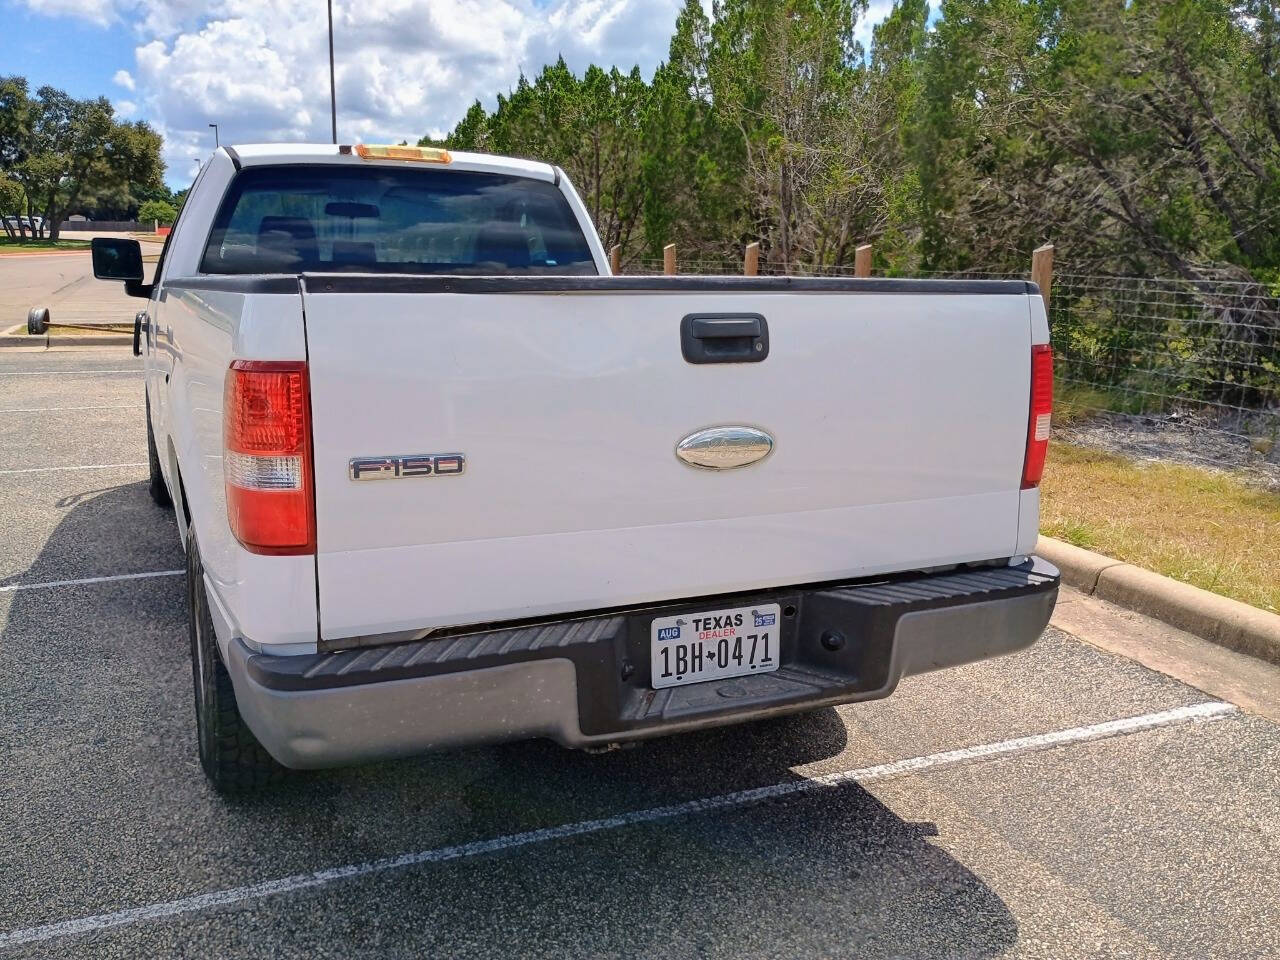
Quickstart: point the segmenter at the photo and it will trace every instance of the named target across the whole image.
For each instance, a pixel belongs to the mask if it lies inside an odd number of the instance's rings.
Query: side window
[[[209,168],[210,164],[206,163],[201,169],[190,188],[172,227],[163,244],[153,277],[152,299],[156,299],[160,296],[163,273],[171,247],[177,235],[192,198],[197,192],[198,188]]]

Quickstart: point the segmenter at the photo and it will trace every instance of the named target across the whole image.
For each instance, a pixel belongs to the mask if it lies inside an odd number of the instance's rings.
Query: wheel
[[[187,572],[190,635],[199,759],[205,774],[217,792],[229,795],[251,792],[283,779],[287,771],[262,746],[242,718],[237,706],[232,682],[219,654],[203,578],[203,569],[194,535],[188,535]]]
[[[39,335],[47,333],[50,320],[50,313],[48,307],[32,307],[29,312],[28,317],[28,334],[33,335]]]
[[[170,508],[173,504],[171,496],[162,474],[150,416],[149,403],[149,396],[146,400],[146,418],[149,473],[149,493],[154,502],[161,507]]]

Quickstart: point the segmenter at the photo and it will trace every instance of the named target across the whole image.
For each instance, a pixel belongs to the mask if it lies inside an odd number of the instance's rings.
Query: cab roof
[[[363,159],[356,155],[351,145],[288,143],[284,144],[240,144],[218,148],[241,166],[249,166],[329,163],[351,165],[418,165],[411,161],[392,159]],[[554,183],[558,178],[556,168],[546,163],[503,156],[449,150],[450,162],[446,164],[428,164],[429,168],[498,173],[534,178]]]

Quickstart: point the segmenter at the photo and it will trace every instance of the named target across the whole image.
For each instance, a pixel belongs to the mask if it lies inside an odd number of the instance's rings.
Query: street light
[[[218,123],[209,123],[208,126],[213,128],[215,136],[215,150],[220,146],[219,142]]]
[[[332,142],[337,145],[336,118],[336,90],[334,64],[334,51],[332,5],[332,0],[327,0],[329,57],[331,97],[331,122]]]

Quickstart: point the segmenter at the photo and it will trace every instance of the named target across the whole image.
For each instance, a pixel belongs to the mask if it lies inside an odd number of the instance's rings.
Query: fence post
[[[1046,315],[1049,309],[1053,270],[1054,252],[1054,245],[1050,243],[1041,246],[1033,251],[1031,274],[1032,281],[1037,284],[1043,299]]]
[[[863,244],[856,247],[855,252],[855,256],[854,273],[855,277],[870,277],[872,269],[872,244]]]
[[[744,256],[744,276],[758,276],[759,252],[760,246],[758,242],[753,242],[746,245]]]
[[[621,273],[620,264],[620,256],[621,248],[619,244],[614,244],[610,250],[609,257],[611,273],[617,275]]]
[[[674,244],[669,244],[664,247],[663,253],[664,263],[664,275],[676,275],[676,249]]]

